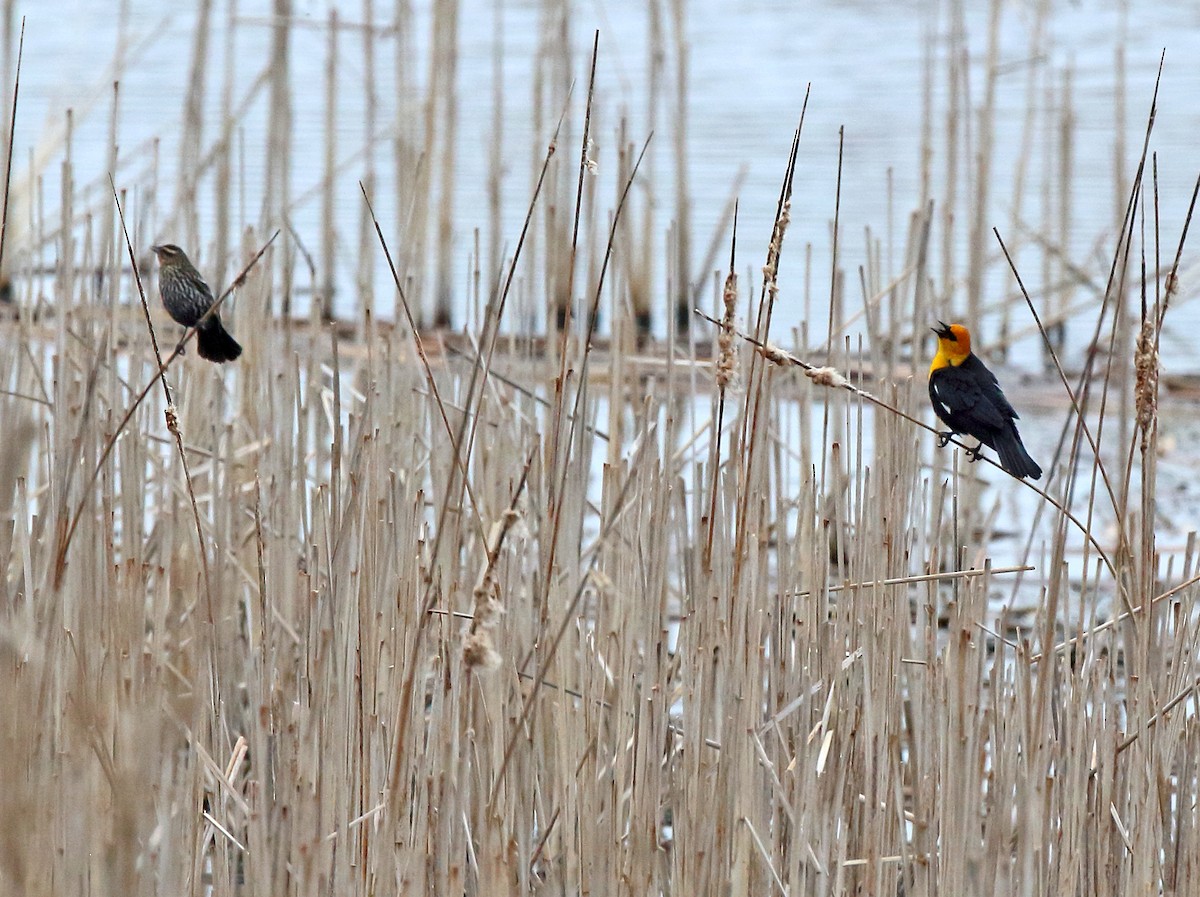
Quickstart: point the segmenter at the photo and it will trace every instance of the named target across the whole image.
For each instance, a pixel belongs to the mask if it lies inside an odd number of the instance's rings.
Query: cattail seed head
[[[488,631],[483,628],[469,634],[463,643],[462,656],[464,664],[468,669],[494,669],[500,665],[501,658],[494,648]]]
[[[820,367],[806,370],[805,374],[817,385],[833,388],[842,388],[848,385],[849,381],[839,371],[832,367]]]
[[[766,360],[777,365],[784,365],[788,364],[790,360],[788,354],[783,350],[771,344],[767,344],[759,349]]]
[[[716,368],[716,381],[719,388],[724,390],[736,374],[736,353],[734,349],[734,322],[738,297],[737,284],[737,275],[731,270],[725,281],[723,293],[723,312],[721,329],[718,338],[718,356]]]
[[[1155,335],[1154,316],[1144,319],[1137,340],[1135,354],[1135,401],[1137,426],[1141,431],[1141,450],[1144,455],[1149,445],[1149,438],[1157,417],[1157,393],[1159,377],[1159,358]]]

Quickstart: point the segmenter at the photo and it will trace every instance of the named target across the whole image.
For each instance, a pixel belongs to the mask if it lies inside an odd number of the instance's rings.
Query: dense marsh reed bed
[[[542,94],[525,229],[473,238],[468,326],[444,332],[454,256],[444,192],[454,187],[452,59],[434,66],[418,146],[397,142],[395,160],[409,215],[376,221],[371,161],[357,190],[333,191],[340,153],[333,128],[314,197],[358,210],[355,232],[301,233],[289,218],[288,3],[279,1],[260,89],[269,92],[268,175],[261,219],[250,225],[231,185],[242,178],[229,83],[222,120],[169,213],[145,170],[123,159],[103,200],[73,185],[108,180],[63,161],[60,197],[26,194],[5,230],[14,301],[0,308],[0,891],[13,894],[232,895],[548,894],[1033,895],[1200,893],[1196,539],[1168,559],[1158,553],[1159,336],[1184,271],[1186,224],[1160,218],[1156,157],[1137,149],[1100,294],[1083,318],[1060,251],[1036,273],[1009,266],[987,222],[973,221],[966,269],[955,270],[951,219],[924,195],[901,235],[871,236],[854,306],[835,249],[827,272],[806,267],[805,321],[781,315],[780,257],[813,252],[791,221],[798,143],[780,152],[781,189],[771,232],[749,233],[730,202],[719,235],[687,235],[687,185],[672,184],[676,221],[654,220],[655,158],[625,122],[608,199],[597,190],[589,129],[600,116],[585,65],[572,66],[547,3]],[[1037,298],[993,312],[988,321],[1044,319],[1049,338],[1065,319],[1096,330],[1095,369],[1009,390],[1023,412],[1038,393],[1056,410],[1022,418],[1048,476],[1032,487],[934,442],[924,374],[931,322],[957,307],[983,319],[984,283],[1019,274]],[[222,315],[246,352],[226,367],[171,353],[180,330],[161,313],[147,254],[168,223],[199,241],[194,192],[207,183],[218,200],[218,224],[199,257],[216,293],[237,285]],[[370,87],[376,38],[369,3],[364,23],[327,23],[331,71],[348,32],[363,42]],[[336,258],[352,258],[353,302],[334,308]],[[1050,215],[1041,240],[1065,247],[1066,219]],[[201,92],[206,28],[199,22],[192,84]],[[685,7],[674,2],[654,26],[675,34]],[[138,283],[142,280],[165,373],[156,361]],[[393,264],[397,283],[373,287],[372,269]],[[661,142],[683,158],[680,118]],[[672,64],[686,72],[686,46],[665,40]],[[577,70],[580,116],[562,112]],[[434,44],[453,45],[453,20],[441,18]],[[562,320],[563,332],[531,333],[525,323]],[[703,277],[684,275],[707,240]],[[196,95],[184,136],[201,134]]]

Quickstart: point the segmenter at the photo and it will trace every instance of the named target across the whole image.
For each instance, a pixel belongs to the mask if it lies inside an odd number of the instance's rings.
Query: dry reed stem
[[[492,370],[488,370],[486,376],[488,380],[494,380],[521,394],[533,402],[545,408],[551,408],[552,404],[534,390],[517,382],[513,379]],[[469,354],[452,345],[446,344],[443,350],[451,356],[465,360],[474,366],[483,367],[484,362],[477,346],[474,347],[475,351]],[[585,423],[582,425],[585,431],[606,442],[610,441],[609,433]]]
[[[196,325],[186,330],[184,335],[170,355],[159,364],[158,371],[139,392],[106,442],[96,466],[83,490],[84,495],[58,541],[57,557],[54,569],[54,581],[56,590],[61,583],[66,561],[66,555],[88,499],[87,493],[95,483],[118,439],[136,411],[155,384],[179,355],[183,352],[188,342],[197,334],[199,325],[210,315],[215,315],[224,301],[234,290],[244,283],[246,277],[279,234],[278,229],[259,249],[235,277]]]
[[[818,385],[845,390],[905,421],[936,435],[941,435],[940,431],[882,399],[853,385],[850,380],[833,368],[812,365],[777,347],[762,343],[753,336],[737,331],[739,337],[757,348],[764,357],[773,364],[798,366]],[[1115,577],[1116,572],[1107,554],[1088,529],[1057,499],[1028,480],[1014,476],[1006,471],[1000,464],[985,456],[979,456],[981,460],[1040,496],[1069,520],[1098,552],[1101,560]],[[970,446],[952,435],[947,441],[968,451],[972,450]],[[698,309],[693,312],[716,326],[721,326],[720,322]]]
[[[12,106],[10,120],[10,128],[7,143],[3,201],[0,207],[0,272],[4,271],[3,262],[7,230],[15,134],[17,109],[19,94],[20,73],[23,55],[23,43],[26,17],[22,16],[12,100]]]
[[[485,337],[488,341],[488,350],[485,363],[473,365],[470,383],[467,391],[468,407],[476,392],[477,383],[487,383],[500,324],[505,310],[517,264],[520,259],[551,160],[556,150],[558,137],[567,112],[565,104],[546,151],[537,182],[528,206],[520,237],[503,287],[495,299],[495,311],[485,316]],[[396,718],[403,721],[409,719],[422,634],[429,614],[424,612],[418,620],[418,630],[413,640],[408,662],[408,670],[403,680]],[[396,736],[389,775],[388,799],[395,795],[400,782],[400,769],[403,762],[408,729],[402,725]],[[433,556],[437,556],[443,534],[446,530],[444,524],[449,508],[452,491],[448,490],[440,511],[433,549]],[[468,419],[472,422],[467,441],[468,457],[474,442],[475,425],[479,415],[464,415],[462,423],[465,428]],[[421,605],[428,611],[436,597],[429,579]],[[464,431],[461,426],[454,443],[457,454],[462,443]],[[567,103],[573,91],[573,86],[567,93]],[[489,312],[493,303],[489,300]],[[478,393],[482,397],[482,386]]]
[[[573,442],[577,422],[581,414],[580,404],[586,382],[586,370],[591,348],[591,341],[596,319],[596,313],[623,208],[653,135],[648,135],[640,153],[626,181],[609,230],[603,262],[596,286],[583,349],[581,386],[576,391],[575,407],[569,418],[567,446]],[[554,638],[547,647],[545,659],[539,671],[529,698],[522,709],[521,722],[527,717],[532,707],[537,687],[545,676],[570,622],[599,555],[598,550],[592,556],[588,566],[582,576],[573,599]],[[566,478],[570,459],[563,459],[562,474],[554,495],[558,503],[552,507],[553,521],[550,539],[549,561],[546,567],[547,592],[554,570],[554,559],[559,541],[559,526],[561,521]],[[518,723],[505,749],[498,782],[507,766],[521,729]],[[608,527],[617,521],[620,515],[614,512],[596,543],[601,545],[609,532]],[[617,498],[619,508],[630,481],[626,480]],[[493,788],[488,801],[489,806],[494,803],[497,791]],[[555,407],[555,417],[561,420],[561,408]],[[560,388],[558,401],[561,406],[563,392]],[[557,461],[557,454],[550,455]]]
[[[570,252],[565,292],[567,297],[567,307],[556,311],[562,321],[563,341],[561,345],[565,347],[566,334],[569,330],[573,314],[575,270],[576,268],[585,179],[591,168],[588,153],[591,131],[600,30],[594,31],[587,99],[585,105],[583,129],[581,139],[580,158],[577,177]],[[589,321],[588,327],[590,332],[593,323]],[[567,354],[563,351],[564,361]]]
[[[507,280],[495,300],[495,312],[491,314],[493,302],[489,300],[489,312],[484,329],[489,341],[487,361],[482,368],[479,364],[473,365],[468,395],[468,405],[476,392],[476,383],[486,383],[490,369],[496,338],[514,274],[551,158],[555,151],[558,134],[565,116],[565,105],[544,158],[540,175],[528,208],[517,249],[509,269]],[[406,722],[410,717],[421,639],[429,614],[422,613],[417,622],[417,632],[413,640],[399,700],[397,718]],[[407,726],[402,724],[398,729],[393,747],[388,790],[389,799],[394,798],[401,783],[400,770],[404,762],[407,739]],[[467,442],[468,457],[473,445],[477,415],[464,415],[455,443],[457,454],[469,419],[471,424]],[[439,523],[435,537],[433,556],[436,557],[445,528],[442,524],[450,507],[449,502],[454,490],[449,490],[439,513]],[[428,579],[422,606],[430,610],[436,597],[432,588],[433,580]],[[488,321],[492,325],[489,334]]]
[[[595,551],[583,571],[572,598],[562,615],[562,619],[547,647],[545,658],[532,681],[532,686],[512,729],[512,734],[506,743],[495,781],[488,793],[487,807],[494,808],[498,792],[518,741],[535,703],[540,689],[569,626],[576,618],[576,612],[600,555],[599,551]],[[614,513],[609,517],[597,538],[597,544],[601,545],[607,541],[620,517],[620,512],[626,494],[632,483],[632,476],[623,482],[618,494]],[[642,440],[640,446],[634,448],[631,454],[635,456],[648,445],[648,440]]]
[[[837,291],[839,280],[838,264],[839,260],[838,249],[839,240],[842,179],[844,155],[844,124],[838,128],[838,154],[836,174],[834,211],[830,267],[830,287],[828,307],[826,347],[831,358],[833,350],[833,338],[835,311],[837,307]]]
[[[743,575],[743,559],[746,555],[746,543],[752,527],[749,517],[752,490],[748,488],[759,453],[760,416],[764,393],[765,365],[757,363],[757,357],[752,354],[743,411],[741,435],[734,449],[739,453],[738,494],[736,517],[737,534],[730,590],[735,595],[740,592]],[[755,332],[764,344],[768,341],[777,288],[776,280],[783,239],[790,217],[790,204],[799,148],[811,85],[807,88],[798,124],[794,132],[790,152],[781,186],[764,268],[757,315],[754,322]]]
[[[376,216],[364,184],[360,181],[359,186],[399,296],[425,378],[426,384],[434,400],[447,435],[454,446],[453,459],[462,478],[462,483],[471,502],[475,523],[482,534],[484,529],[481,513],[470,484],[466,469],[466,462],[461,453],[461,430],[458,439],[446,413],[446,407],[429,363],[422,339],[381,226]]]
[[[730,262],[722,293],[722,312],[721,327],[718,337],[718,350],[715,368],[715,381],[718,389],[716,422],[713,431],[714,448],[710,463],[711,469],[708,520],[708,530],[705,545],[705,565],[711,572],[712,547],[716,522],[716,509],[722,442],[724,434],[724,418],[727,386],[735,375],[737,358],[735,349],[733,328],[736,317],[737,305],[736,244],[738,207],[735,200],[730,247]]]
[[[1178,290],[1178,273],[1184,246],[1200,192],[1200,176],[1198,176],[1190,201],[1173,263],[1165,281],[1162,301],[1158,310],[1158,319],[1156,325],[1156,341],[1161,335],[1161,331],[1165,315]]]
[[[1132,238],[1134,216],[1147,156],[1150,138],[1157,113],[1157,100],[1165,51],[1160,60],[1137,172],[1126,202],[1124,214],[1103,293],[1101,307],[1089,345],[1098,347],[1105,317],[1110,307],[1118,272],[1123,258],[1127,257]],[[1121,509],[1107,472],[1098,455],[1099,432],[1093,437],[1081,409],[1085,408],[1090,394],[1093,367],[1100,352],[1089,352],[1075,389],[1066,388],[1076,410],[1072,459],[1077,456],[1077,442],[1081,434],[1086,438],[1096,460],[1092,470],[1094,496],[1094,479],[1101,476],[1116,517],[1120,557],[1128,556],[1128,541]],[[1021,283],[1022,296],[1036,319],[1038,331],[1046,345],[1052,345],[1035,307]],[[1121,600],[1128,611],[1131,606],[1131,601],[1123,581],[1118,578],[1117,584]],[[1071,425],[1068,419],[1063,426],[1056,458],[1060,453]],[[1075,479],[1073,462],[1068,468],[1068,490]],[[1105,418],[1105,402],[1102,398],[1100,411],[1101,427]],[[1093,504],[1088,502],[1088,531],[1094,509]],[[1052,356],[1061,377],[1066,381],[1056,356]],[[1110,343],[1108,355],[1110,359],[1108,370],[1111,375],[1111,359],[1113,347]],[[1105,399],[1110,379],[1107,375],[1104,382]],[[1008,258],[1010,270],[1017,274],[1014,263]],[[1116,340],[1115,324],[1110,339]],[[993,230],[1003,249],[998,231]]]
[[[561,320],[558,334],[560,366],[555,386],[555,400],[551,422],[551,438],[549,455],[552,478],[559,465],[563,430],[564,406],[568,383],[570,354],[567,350],[573,317],[575,272],[582,205],[584,180],[587,169],[587,143],[595,94],[595,78],[598,53],[599,29],[594,34],[588,88],[584,111],[584,126],[573,216],[571,247],[567,261],[566,294],[568,307],[555,309],[551,317],[556,327]],[[550,497],[549,512],[552,526],[549,550],[544,572],[548,590],[555,568],[565,493],[564,485],[570,465],[567,458],[563,458],[558,482]],[[583,348],[585,363],[591,348],[590,338],[584,341]],[[520,666],[523,672],[532,654],[531,652]],[[577,396],[582,395],[584,387],[582,382],[577,389]],[[568,438],[566,452],[569,457],[570,442]],[[593,322],[588,321],[589,337]],[[575,433],[573,419],[570,432]]]
[[[843,591],[932,582],[942,582],[981,576],[991,576],[1032,571],[1035,567],[1027,565],[1018,566],[955,570],[932,574],[924,574],[861,582],[851,582],[823,587],[820,591],[828,594]],[[786,593],[787,597],[803,597],[814,594],[814,590],[802,590]]]
[[[164,408],[165,424],[175,441],[191,506],[197,541],[196,548],[200,560],[204,587],[207,618],[210,627],[215,624],[212,589],[207,550],[193,483],[184,446],[182,432],[178,426],[177,411],[166,376],[166,372],[137,263],[136,256],[125,220],[123,207],[117,194],[115,183],[110,179],[110,184],[135,282],[150,339],[164,394]],[[209,316],[207,311],[201,320]]]
[[[993,227],[993,232],[1032,316],[1049,355],[1053,362],[1076,417],[1077,423],[1092,451],[1094,460],[1101,476],[1114,511],[1118,511],[1119,503],[1100,454],[1098,440],[1092,433],[1080,403],[1066,376],[1052,342],[1043,324],[1040,316],[1027,290],[1012,258],[998,230]],[[1124,544],[1125,538],[1122,532],[1121,540]]]
[[[1096,635],[1101,634],[1132,618],[1136,615],[1142,614],[1163,601],[1173,597],[1200,583],[1200,573],[1161,593],[1135,608],[1126,610],[1111,619],[1093,626],[1081,634],[1054,645],[1050,650],[1030,655],[1031,663],[1039,662],[1047,653],[1060,654],[1069,649],[1077,647]]]

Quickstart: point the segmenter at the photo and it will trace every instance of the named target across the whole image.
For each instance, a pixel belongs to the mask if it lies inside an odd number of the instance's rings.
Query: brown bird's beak
[[[156,256],[161,256],[161,253],[164,247],[161,245],[155,245],[151,247]]]

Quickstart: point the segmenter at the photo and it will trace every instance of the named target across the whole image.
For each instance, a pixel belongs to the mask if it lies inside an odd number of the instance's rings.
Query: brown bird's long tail
[[[1024,446],[1015,425],[1010,423],[1008,429],[995,439],[994,447],[998,455],[1002,467],[1008,472],[1018,477],[1028,477],[1034,480],[1040,479],[1043,470],[1030,456]]]
[[[242,354],[242,348],[230,334],[225,330],[218,317],[213,316],[207,323],[202,326],[197,335],[197,342],[198,354],[204,359],[218,363],[222,363],[235,360]]]

